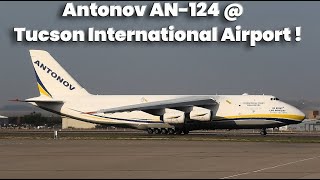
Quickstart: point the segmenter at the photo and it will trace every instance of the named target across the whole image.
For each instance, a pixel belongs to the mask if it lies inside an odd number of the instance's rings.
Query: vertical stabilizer
[[[73,96],[77,96],[88,95],[89,93],[74,79],[72,77],[48,52],[41,50],[30,50],[30,54],[32,62],[34,68],[37,81],[37,85],[41,96],[56,97]]]

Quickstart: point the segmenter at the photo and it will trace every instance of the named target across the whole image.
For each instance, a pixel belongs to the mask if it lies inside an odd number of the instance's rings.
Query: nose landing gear
[[[268,134],[267,133],[266,128],[262,128],[264,129],[261,129],[260,134],[264,136]]]

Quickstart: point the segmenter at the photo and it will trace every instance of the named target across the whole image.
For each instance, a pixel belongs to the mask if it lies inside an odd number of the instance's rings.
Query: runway
[[[188,135],[177,135],[155,134],[148,134],[147,132],[134,130],[125,130],[120,131],[108,130],[63,130],[57,132],[59,140],[159,140],[182,141],[210,141],[255,142],[270,142],[293,143],[320,143],[320,133],[315,131],[313,132],[269,132],[267,136],[261,136],[259,131],[245,130],[219,131],[221,130],[203,131],[193,131]],[[54,137],[54,130],[11,130],[1,129],[0,134],[0,139],[25,139],[52,140]]]
[[[320,143],[294,143],[264,142],[228,142],[206,141],[134,140],[46,140],[0,139],[0,178],[30,178],[34,179],[53,178],[74,178],[78,179],[85,178],[192,178],[213,178],[220,179],[243,178],[291,178],[320,178]]]

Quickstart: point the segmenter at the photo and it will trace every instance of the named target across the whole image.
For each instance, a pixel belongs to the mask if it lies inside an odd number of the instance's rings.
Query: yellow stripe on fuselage
[[[51,97],[41,86],[38,82],[38,87],[40,94],[45,95],[49,97]]]
[[[249,114],[251,115],[247,115],[231,116],[226,116],[221,118],[224,119],[234,119],[249,118],[253,119],[257,118],[261,119],[262,118],[269,118],[286,119],[298,121],[301,121],[305,119],[305,116],[302,116],[290,114]]]

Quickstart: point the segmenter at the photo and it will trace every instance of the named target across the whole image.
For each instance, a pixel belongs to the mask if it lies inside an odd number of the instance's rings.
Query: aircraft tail
[[[37,81],[37,85],[41,96],[46,96],[52,98],[70,96],[77,96],[88,95],[89,93],[74,79],[72,77],[47,51],[39,50],[30,50],[30,54],[32,62],[34,68]]]

